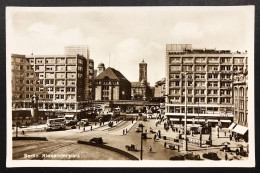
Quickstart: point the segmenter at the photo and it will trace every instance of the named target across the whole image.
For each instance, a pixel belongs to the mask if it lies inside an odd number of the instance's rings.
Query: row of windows
[[[170,71],[200,71],[205,72],[206,70],[206,66],[197,65],[193,66],[192,65],[186,66],[188,65],[182,65],[182,67],[179,65],[171,65],[170,67]],[[224,65],[220,66],[220,68],[217,66],[207,66],[207,71],[218,71],[220,69],[222,71],[228,71],[232,70],[232,66],[222,66]],[[243,66],[234,66],[233,69],[235,71],[243,71]]]
[[[182,60],[183,63],[194,63],[194,61],[193,57],[183,57]],[[220,60],[221,63],[230,63],[232,62],[232,58],[230,57],[221,57]],[[245,57],[234,57],[233,59],[233,63],[244,63],[244,61]],[[170,57],[170,63],[180,63],[181,61],[181,57]],[[217,57],[208,57],[208,62],[211,63],[219,63],[219,58]],[[201,63],[205,63],[206,61],[206,57],[195,57],[195,62]]]
[[[39,99],[53,99],[54,97],[54,95],[50,94],[40,94],[38,95]],[[65,95],[61,95],[59,94],[57,95],[56,93],[55,98],[56,99],[65,99]],[[66,99],[68,100],[75,99],[75,95],[66,95]],[[33,95],[34,94],[25,94],[25,98],[30,99]]]
[[[187,102],[189,103],[193,103],[193,99],[195,103],[205,103],[206,100],[208,104],[209,103],[218,103],[218,102],[220,99],[220,103],[226,103],[230,104],[231,102],[231,98],[206,98],[208,99],[203,98],[199,98],[187,97]],[[180,102],[184,103],[185,101],[185,97],[174,97],[170,99],[170,103],[179,102]]]
[[[43,63],[47,64],[51,64],[55,63],[55,58],[46,58],[44,62],[44,58],[35,58],[35,61],[33,58],[29,58],[28,57],[27,62],[34,64],[34,63],[39,64],[43,64]],[[76,63],[76,58],[56,58],[56,63]],[[79,62],[80,64],[80,61]]]
[[[26,80],[26,84],[32,84],[30,85],[37,84],[42,84],[42,85],[44,84],[44,80]],[[46,79],[45,82],[46,85],[50,85],[48,84],[52,85],[54,84],[54,80],[52,79]],[[76,81],[74,80],[67,80],[66,83],[68,85],[76,85]],[[65,80],[56,80],[56,85],[65,85]],[[23,80],[19,80],[19,84],[24,84],[24,81]]]

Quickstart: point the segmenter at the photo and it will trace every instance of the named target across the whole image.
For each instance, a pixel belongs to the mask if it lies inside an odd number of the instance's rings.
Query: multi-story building
[[[131,97],[131,83],[118,71],[113,68],[109,67],[107,69],[100,74],[95,78],[95,100],[129,100]]]
[[[248,80],[247,71],[240,71],[240,73],[235,75],[233,84],[234,86],[234,129],[232,129],[232,131],[239,134],[239,136],[240,136],[246,140],[244,141],[248,141]]]
[[[185,92],[187,92],[187,112],[188,122],[201,121],[206,121],[214,123],[229,125],[233,120],[233,79],[234,73],[245,70],[247,65],[247,53],[237,52],[232,52],[228,50],[202,49],[192,49],[192,44],[166,44],[166,93],[167,97],[166,102],[166,115],[174,121],[183,121],[185,109]],[[187,91],[185,91],[185,76],[187,79]]]
[[[89,88],[84,84],[86,84],[85,80],[91,79],[95,72],[86,73],[86,71],[90,69],[90,66],[94,67],[93,60],[88,60],[84,57],[79,55],[56,55],[58,56],[50,55],[20,55],[12,54],[11,58],[12,60],[12,107],[14,111],[25,110],[29,110],[31,106],[30,104],[31,98],[35,93],[38,97],[39,101],[38,100],[39,112],[45,112],[47,116],[51,112],[58,112],[63,113],[70,112],[76,114],[78,114],[83,111],[87,104],[86,100],[89,100]],[[89,76],[85,75],[89,74]]]
[[[87,68],[85,72],[85,80],[84,78],[85,84],[85,88],[86,86],[85,93],[85,99],[89,100],[93,100],[94,98],[94,62],[93,60],[88,57],[90,57],[90,53],[87,45],[71,45],[69,46],[65,46],[64,51],[65,55],[78,55],[82,56],[86,58],[86,65],[85,67]]]
[[[147,100],[153,97],[151,88],[150,87],[148,82],[147,81],[147,62],[146,64],[144,60],[140,63],[139,64],[139,82],[131,82],[131,94],[132,100]]]

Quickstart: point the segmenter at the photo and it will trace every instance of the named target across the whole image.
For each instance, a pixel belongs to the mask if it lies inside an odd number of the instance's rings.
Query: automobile
[[[97,137],[99,138],[96,137],[94,138],[93,138],[89,141],[92,143],[99,144],[103,144],[103,141],[102,137]]]
[[[81,119],[80,123],[84,126],[88,126],[89,124],[89,120],[87,119]]]
[[[135,132],[141,132],[142,131],[140,127],[136,127]]]
[[[203,157],[211,160],[222,160],[218,157],[217,153],[211,152],[207,153],[205,153],[204,152]]]
[[[142,123],[140,123],[139,122],[138,127],[144,127]]]
[[[169,158],[169,160],[185,160],[183,155],[178,155],[180,156],[174,156]]]
[[[231,151],[230,147],[225,146],[221,148],[220,151],[227,152],[231,152]]]
[[[184,159],[187,160],[200,160],[200,155],[191,153],[188,153],[184,155]]]
[[[128,151],[137,151],[137,147],[133,144],[129,145],[127,145],[125,146]]]

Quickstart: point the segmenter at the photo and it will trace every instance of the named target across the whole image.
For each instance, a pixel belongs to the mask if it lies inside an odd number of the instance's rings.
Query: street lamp
[[[188,74],[186,71],[185,73],[181,73],[181,74],[185,74],[185,116],[184,131],[184,136],[183,149],[184,151],[188,151],[188,147],[187,134],[187,79],[188,75],[186,74]]]
[[[142,130],[141,133],[141,146],[140,159],[141,161],[143,158],[143,126],[144,128],[143,124],[138,125],[140,126]]]

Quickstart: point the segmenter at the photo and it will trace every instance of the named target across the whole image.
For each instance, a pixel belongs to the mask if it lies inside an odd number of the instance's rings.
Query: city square
[[[212,14],[218,18],[230,22],[234,22],[234,26],[225,25],[229,30],[215,22],[222,20],[208,21],[205,15],[195,9],[184,15],[191,16],[199,16],[193,20],[179,15],[185,12],[175,12],[167,8],[145,8],[146,13],[137,7],[135,15],[128,15],[134,9],[130,8],[114,10],[105,8],[90,8],[74,9],[73,13],[64,14],[64,10],[60,14],[53,11],[43,11],[27,20],[27,16],[36,12],[18,11],[10,11],[14,33],[24,39],[31,39],[30,44],[26,45],[12,39],[12,44],[14,48],[10,47],[8,61],[10,68],[8,102],[8,134],[10,138],[11,161],[45,160],[108,161],[131,161],[141,163],[148,161],[164,161],[168,163],[183,163],[187,161],[194,161],[206,164],[210,161],[220,161],[217,163],[240,163],[245,164],[254,158],[252,134],[254,134],[252,120],[254,112],[252,108],[252,85],[249,80],[252,73],[253,52],[246,37],[248,28],[234,31],[239,26],[250,21],[239,21],[232,15],[226,18],[230,12],[225,10],[220,14],[217,9]],[[193,25],[202,26],[212,22],[215,28],[203,28],[201,32]],[[171,16],[176,16],[177,23],[169,23]],[[61,22],[66,16],[68,21],[76,25],[71,25]],[[187,28],[193,28],[195,33],[189,34]],[[216,37],[217,33],[222,33],[226,37]],[[231,38],[244,41],[231,42]],[[232,13],[239,15],[238,11],[234,10]],[[155,30],[150,30],[149,26],[153,26]],[[212,39],[207,39],[209,32]],[[149,20],[152,15],[155,21]],[[141,28],[132,27],[138,24]],[[82,16],[86,22],[81,22]],[[179,37],[177,33],[184,33]],[[246,10],[242,15],[247,15]],[[225,38],[230,35],[230,39]],[[41,44],[38,40],[43,40]]]

